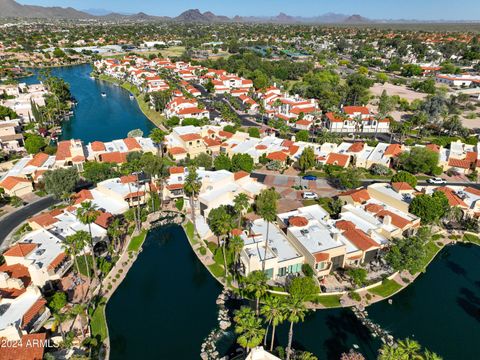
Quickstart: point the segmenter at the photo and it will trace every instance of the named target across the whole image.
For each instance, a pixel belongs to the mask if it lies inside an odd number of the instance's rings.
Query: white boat
[[[129,94],[129,96],[130,100],[134,100],[134,96],[131,94]]]
[[[102,92],[101,95],[102,97],[106,97],[107,96],[105,92]]]

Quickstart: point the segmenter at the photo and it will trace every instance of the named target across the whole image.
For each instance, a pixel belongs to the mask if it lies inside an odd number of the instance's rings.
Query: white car
[[[311,199],[315,200],[318,199],[318,195],[316,193],[312,192],[304,192],[303,195],[303,199]]]
[[[446,181],[444,179],[436,177],[437,178],[430,178],[426,181],[430,184],[439,185],[445,185],[446,183]]]

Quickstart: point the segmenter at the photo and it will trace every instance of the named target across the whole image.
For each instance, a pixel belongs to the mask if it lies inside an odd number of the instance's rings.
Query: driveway
[[[34,215],[44,210],[53,205],[58,201],[51,196],[46,196],[39,200],[25,206],[3,217],[0,221],[0,248],[4,248],[3,243],[8,235],[18,226],[23,222]],[[7,246],[9,245],[5,244]]]

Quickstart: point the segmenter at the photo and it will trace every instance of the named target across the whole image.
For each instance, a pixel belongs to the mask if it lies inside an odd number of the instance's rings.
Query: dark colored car
[[[313,175],[306,175],[301,179],[306,180],[313,181],[317,180],[317,177]]]

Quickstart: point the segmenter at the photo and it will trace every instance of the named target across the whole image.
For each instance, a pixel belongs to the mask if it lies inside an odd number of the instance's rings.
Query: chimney
[[[392,219],[390,215],[387,215],[383,217],[383,224],[388,226],[392,224],[391,223]]]

